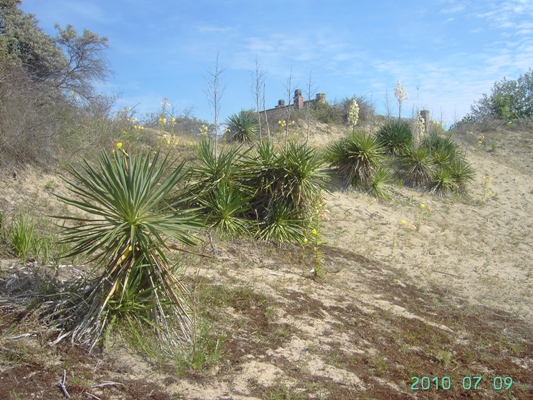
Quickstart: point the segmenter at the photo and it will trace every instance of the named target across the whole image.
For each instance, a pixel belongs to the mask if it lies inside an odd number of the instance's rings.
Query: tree
[[[72,25],[67,25],[65,31],[56,25],[58,33],[57,37],[53,38],[46,34],[38,26],[38,21],[33,14],[26,14],[18,8],[21,0],[0,0],[0,36],[5,55],[10,61],[21,65],[31,78],[37,82],[44,82],[59,90],[73,92],[88,100],[94,93],[93,82],[106,80],[110,74],[109,65],[102,52],[108,47],[107,39],[87,30],[80,37]]]
[[[522,76],[521,74],[517,80],[508,80],[504,77],[502,81],[495,82],[490,95],[486,94],[471,107],[473,116],[476,121],[481,121],[487,118],[492,118],[500,120],[506,123],[516,123],[533,117],[533,71],[531,69]]]
[[[44,33],[37,25],[38,21],[33,14],[25,14],[17,7],[21,4],[21,0],[0,0],[0,35],[3,39],[5,43],[7,54],[11,60],[19,63],[31,76],[34,80],[43,81],[55,78],[58,72],[64,68],[66,62],[65,58],[60,49],[55,43],[53,38]]]
[[[85,98],[90,98],[93,94],[93,89],[92,82],[104,82],[110,75],[109,64],[103,55],[103,51],[108,48],[107,37],[100,37],[91,31],[85,30],[80,37],[72,25],[68,25],[64,31],[57,24],[55,27],[58,31],[56,42],[64,51],[67,62],[58,76],[57,83],[57,87],[65,90],[72,91]]]
[[[109,75],[108,64],[102,52],[107,46],[107,39],[85,30],[81,37],[69,24],[64,31],[56,25],[59,34],[53,39],[39,28],[37,20],[33,14],[26,14],[19,9],[20,0],[0,0],[0,105],[0,165],[33,163],[45,165],[56,157],[61,156],[59,150],[67,148],[75,142],[74,138],[79,130],[74,128],[84,123],[87,110],[102,101],[101,97],[94,94],[93,82],[102,81]],[[77,97],[65,96],[67,92],[74,92]],[[73,98],[87,100],[73,102]]]

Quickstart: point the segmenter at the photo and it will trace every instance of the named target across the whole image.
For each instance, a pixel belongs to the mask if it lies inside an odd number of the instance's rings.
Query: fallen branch
[[[71,398],[67,390],[65,385],[66,379],[66,370],[63,370],[63,377],[62,382],[60,382],[59,386],[66,398],[70,399]]]
[[[102,399],[92,394],[87,392],[82,392],[89,397],[97,400],[101,400]]]
[[[124,384],[117,382],[103,382],[105,383],[96,384],[91,386],[91,388],[97,388],[109,386],[120,385],[124,385]]]

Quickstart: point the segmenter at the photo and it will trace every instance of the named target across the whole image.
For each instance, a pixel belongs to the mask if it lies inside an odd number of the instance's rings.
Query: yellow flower
[[[310,232],[314,235],[317,235],[317,231],[318,230],[314,229]]]
[[[175,122],[176,120],[175,116],[174,118],[173,116],[171,119],[172,122]]]
[[[307,240],[309,239],[305,238],[303,239],[304,243],[307,243],[309,241]]]
[[[401,220],[400,222],[403,226],[404,224],[405,226],[406,222],[405,220]]]
[[[421,203],[420,206],[421,209],[424,209],[425,208],[425,204]]]
[[[118,142],[116,146],[117,146],[118,150],[119,149],[122,147],[123,143],[119,142]]]

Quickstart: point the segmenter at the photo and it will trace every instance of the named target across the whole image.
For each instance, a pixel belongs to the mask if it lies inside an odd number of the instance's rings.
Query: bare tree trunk
[[[387,115],[387,119],[391,119],[392,115],[391,97],[390,96],[388,93],[388,89],[386,89],[385,100],[385,104]]]
[[[286,86],[288,97],[288,101],[286,109],[287,113],[287,117],[285,127],[285,146],[286,148],[288,143],[289,129],[291,114],[291,106],[292,84],[293,77],[292,70],[292,65],[291,67],[290,74],[287,83],[287,88]]]
[[[264,86],[265,77],[265,73],[260,70],[260,66],[256,56],[255,65],[255,70],[253,74],[253,78],[252,91],[256,108],[257,118],[258,122],[259,140],[262,141],[262,129],[260,108],[261,90],[263,84]]]
[[[215,159],[217,156],[218,151],[217,146],[219,131],[219,120],[220,104],[224,89],[220,87],[221,83],[220,81],[222,73],[225,71],[220,68],[219,59],[219,52],[217,52],[215,65],[215,69],[209,72],[209,75],[207,79],[208,87],[206,94],[207,94],[208,100],[213,110],[215,134],[214,141],[215,139]]]
[[[310,111],[312,96],[316,93],[317,89],[312,80],[312,70],[309,75],[309,78],[307,86],[307,95],[306,114],[307,126],[306,145],[307,149],[309,145],[310,130],[311,118],[311,109]]]
[[[270,130],[268,120],[268,114],[266,111],[266,84],[263,83],[263,110],[265,110],[264,117],[265,115],[265,125],[266,123],[268,141],[270,142],[271,138]]]

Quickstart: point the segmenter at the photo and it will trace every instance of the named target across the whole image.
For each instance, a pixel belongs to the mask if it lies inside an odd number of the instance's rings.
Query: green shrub
[[[433,163],[431,151],[428,147],[422,146],[417,147],[411,146],[406,149],[399,159],[399,174],[404,183],[409,186],[415,186],[422,187],[426,186],[431,182],[433,170]]]
[[[251,212],[250,217],[256,219],[259,225],[258,238],[280,242],[303,239],[311,206],[321,197],[321,192],[325,190],[328,177],[323,168],[323,161],[314,149],[308,147],[304,144],[290,143],[278,152],[270,142],[264,142],[258,144],[254,152],[250,153],[246,162],[249,178],[245,183],[247,187],[254,188],[255,194],[251,200]]]
[[[508,124],[517,123],[526,120],[530,120],[533,116],[533,72],[531,69],[526,73],[521,75],[515,80],[509,80],[505,79],[495,82],[490,95],[483,94],[483,97],[472,106],[472,116],[475,122],[480,122],[486,119],[496,119]]]
[[[32,220],[20,213],[17,217],[17,219],[11,222],[6,229],[6,236],[8,243],[12,248],[18,257],[22,258],[22,259],[25,264],[28,260],[30,253],[36,249],[36,238],[34,225]]]
[[[392,182],[392,178],[388,170],[384,168],[378,168],[374,175],[369,189],[369,193],[373,196],[378,199],[389,201],[391,197],[387,186]]]
[[[354,132],[347,137],[339,140],[331,144],[326,150],[326,154],[325,158],[338,173],[342,182],[345,187],[352,186],[367,188],[371,185],[376,171],[383,165],[384,159],[384,149],[380,143],[375,137],[359,132]]]
[[[431,178],[430,188],[431,192],[435,192],[440,194],[444,194],[458,191],[456,182],[451,173],[450,169],[445,165],[436,168]]]
[[[313,106],[311,110],[311,116],[318,121],[324,123],[328,124],[339,125],[343,124],[346,120],[346,112],[343,108],[339,107],[332,106],[327,103],[320,103]]]
[[[401,154],[403,150],[411,145],[413,140],[413,137],[411,129],[408,123],[404,121],[394,119],[387,122],[380,129],[377,134],[378,139],[386,149],[389,154],[397,155]]]
[[[204,196],[198,199],[199,203],[203,207],[203,211],[207,213],[207,218],[206,225],[224,234],[228,234],[231,236],[240,236],[249,233],[251,226],[251,221],[244,217],[249,209],[249,199],[232,184],[223,181],[215,187]]]
[[[450,161],[454,159],[460,155],[459,147],[451,138],[451,134],[444,136],[440,135],[435,129],[429,135],[424,137],[422,141],[421,145],[429,149],[433,154],[446,158]]]
[[[250,142],[255,139],[258,134],[259,125],[256,117],[252,111],[241,111],[240,113],[231,115],[226,121],[227,128],[224,136],[228,142]]]
[[[96,167],[85,162],[81,171],[69,166],[70,178],[63,178],[76,199],[58,196],[63,202],[84,212],[85,216],[76,217],[68,216],[59,217],[67,221],[61,242],[74,245],[67,256],[86,255],[95,266],[96,279],[88,284],[84,282],[70,297],[62,298],[56,303],[48,305],[56,317],[56,321],[73,339],[94,346],[102,337],[112,319],[124,317],[148,323],[161,337],[161,342],[171,346],[182,340],[190,340],[191,320],[184,297],[184,289],[171,268],[164,251],[170,237],[185,245],[195,244],[195,240],[188,231],[203,226],[193,214],[167,201],[169,195],[184,179],[183,164],[173,167],[167,156],[161,161],[158,153],[152,158],[147,154],[129,155],[118,149],[111,158],[103,152]]]
[[[273,241],[277,243],[282,243],[294,241],[301,241],[305,236],[308,222],[304,213],[299,210],[294,208],[291,204],[278,198],[277,200],[271,203],[269,208],[262,210],[264,214],[259,222],[259,229],[256,235],[259,238],[266,241]]]
[[[474,180],[475,173],[473,167],[462,158],[457,158],[448,163],[448,168],[453,179],[456,185],[457,191],[460,193],[466,193],[467,189],[467,184]]]

